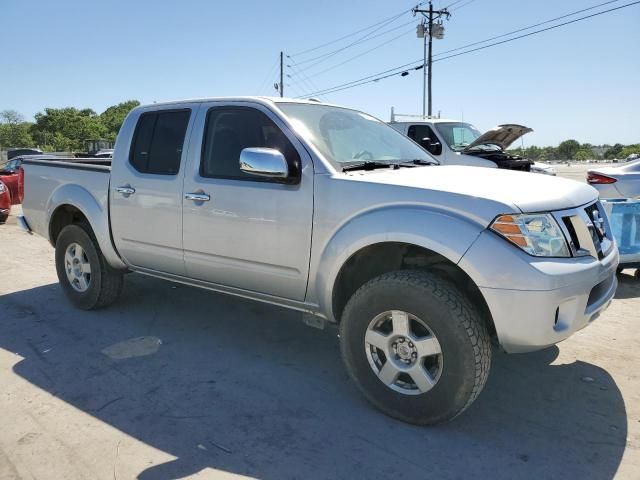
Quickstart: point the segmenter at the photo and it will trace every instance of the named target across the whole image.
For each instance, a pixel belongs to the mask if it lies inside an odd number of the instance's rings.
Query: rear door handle
[[[194,201],[199,202],[203,202],[210,201],[210,195],[202,193],[186,193],[184,196],[185,199]]]
[[[128,196],[134,194],[136,190],[133,187],[129,186],[121,186],[115,188],[116,192],[123,194],[123,195]]]

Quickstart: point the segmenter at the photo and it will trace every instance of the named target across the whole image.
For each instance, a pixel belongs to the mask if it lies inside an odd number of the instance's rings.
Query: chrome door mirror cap
[[[263,177],[284,179],[289,176],[289,170],[287,162],[283,154],[279,150],[268,148],[246,148],[241,151],[239,162],[240,164],[240,170],[248,174]]]

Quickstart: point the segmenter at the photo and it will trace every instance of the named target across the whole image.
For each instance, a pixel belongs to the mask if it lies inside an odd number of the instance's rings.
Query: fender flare
[[[87,219],[94,233],[101,250],[106,260],[113,268],[120,269],[127,269],[126,265],[119,256],[112,242],[109,221],[109,215],[108,208],[103,208],[98,201],[90,192],[78,185],[70,184],[65,184],[56,189],[49,198],[45,210],[49,241],[55,247],[51,233],[51,220],[56,211],[61,207],[68,205],[78,209]]]
[[[424,248],[439,254],[456,265],[486,227],[470,219],[445,210],[429,207],[413,205],[406,206],[398,205],[364,212],[342,224],[326,243],[319,258],[315,284],[309,292],[316,297],[308,300],[318,302],[319,311],[325,313],[330,321],[337,322],[333,310],[333,290],[342,267],[356,253],[366,247],[382,243],[404,243]]]

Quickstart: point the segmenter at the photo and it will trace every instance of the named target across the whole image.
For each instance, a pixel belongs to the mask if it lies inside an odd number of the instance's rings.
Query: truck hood
[[[534,130],[532,129],[521,125],[513,124],[504,124],[488,131],[483,134],[465,148],[463,151],[465,153],[474,148],[483,145],[495,145],[499,147],[503,150],[506,150],[511,144],[524,135]]]
[[[563,210],[590,203],[598,198],[598,192],[587,184],[567,179],[544,175],[536,175],[525,172],[462,166],[430,166],[425,167],[378,170],[367,172],[354,172],[350,177],[354,180],[419,189],[423,190],[414,198],[427,202],[461,210],[489,221],[499,214],[521,212],[527,213]],[[395,199],[406,198],[403,193],[396,192]]]

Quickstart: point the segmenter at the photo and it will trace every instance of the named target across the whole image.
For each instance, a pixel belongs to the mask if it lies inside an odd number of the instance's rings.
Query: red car
[[[21,202],[21,198],[19,186],[19,173],[21,169],[20,165],[22,162],[20,158],[16,158],[0,166],[0,181],[2,181],[8,189],[12,200],[12,204],[17,204]]]
[[[44,154],[40,154],[36,155],[23,155],[15,157],[0,166],[0,181],[4,182],[8,188],[12,199],[13,204],[18,204],[22,203],[23,194],[22,185],[22,170],[21,166],[23,161],[27,159],[48,160],[53,160],[58,159],[58,157]]]
[[[7,219],[10,212],[12,202],[11,197],[9,190],[5,184],[0,180],[0,224],[5,223]]]
[[[21,182],[20,177],[22,170],[21,166],[22,162],[26,157],[22,156],[11,159],[0,167],[0,180],[5,184],[9,191],[12,200],[12,204],[17,204],[21,203],[23,197],[23,193],[20,187]]]

